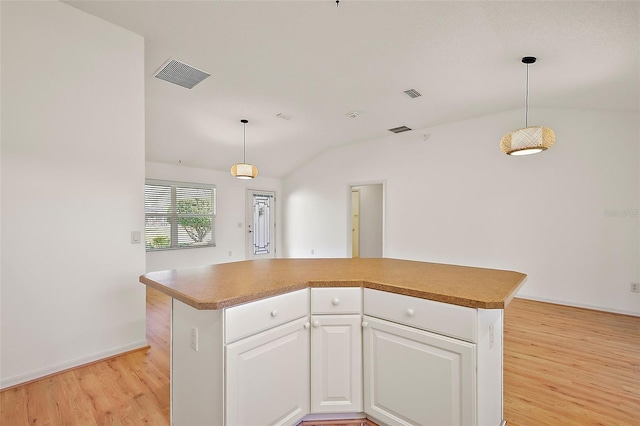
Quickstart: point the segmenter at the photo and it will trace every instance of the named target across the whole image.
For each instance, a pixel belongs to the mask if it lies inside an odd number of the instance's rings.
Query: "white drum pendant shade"
[[[246,162],[246,125],[249,121],[245,119],[242,119],[241,122],[243,125],[243,162],[235,164],[231,167],[230,171],[231,175],[239,179],[252,179],[258,176],[258,171],[257,167],[253,165]]]
[[[532,126],[513,131],[507,134],[501,139],[500,144],[501,149],[505,154],[512,155],[526,155],[538,153],[548,149],[555,143],[555,135],[552,129],[539,126]]]

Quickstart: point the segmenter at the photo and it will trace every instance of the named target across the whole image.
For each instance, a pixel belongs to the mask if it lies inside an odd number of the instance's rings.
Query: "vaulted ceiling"
[[[400,1],[329,1],[65,1],[71,5],[145,37],[146,125],[146,156],[148,160],[226,171],[242,158],[242,119],[247,118],[247,160],[259,165],[261,174],[280,178],[329,148],[390,135],[388,129],[404,125],[417,130],[402,137],[423,137],[418,130],[445,123],[523,107],[526,68],[520,61],[522,56],[538,56],[538,62],[530,67],[530,108],[547,107],[639,111],[640,4],[635,2],[523,1],[518,2]],[[155,73],[171,57],[212,74],[191,90],[154,78]],[[402,92],[415,89],[423,95],[413,99]],[[354,111],[360,113],[356,119],[346,115]],[[512,130],[512,123],[506,123],[505,132]]]

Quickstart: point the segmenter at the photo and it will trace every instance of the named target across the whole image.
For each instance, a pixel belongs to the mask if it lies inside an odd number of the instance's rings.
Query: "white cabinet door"
[[[225,425],[232,426],[294,425],[309,412],[309,337],[308,316],[230,344],[226,348],[226,402]]]
[[[364,380],[365,413],[387,425],[456,426],[471,426],[476,424],[475,389],[475,345],[417,329],[365,316],[363,322]]]
[[[317,315],[312,317],[311,343],[311,412],[319,413],[362,412],[362,374],[361,315]]]

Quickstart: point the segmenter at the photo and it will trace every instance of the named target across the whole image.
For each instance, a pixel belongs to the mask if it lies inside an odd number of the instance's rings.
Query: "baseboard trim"
[[[611,313],[637,317],[640,317],[640,312],[636,312],[627,310],[615,309],[601,306],[569,302],[561,300],[524,295],[517,295],[516,298],[542,302],[573,307],[594,310]]]
[[[0,380],[0,391],[5,391],[32,382],[40,380],[66,372],[130,353],[151,348],[145,339],[105,351],[62,363],[6,378]]]
[[[356,413],[311,413],[306,415],[302,420],[304,422],[309,422],[335,421],[344,421],[353,420],[366,419],[366,414],[363,412]],[[333,425],[334,423],[330,423]]]

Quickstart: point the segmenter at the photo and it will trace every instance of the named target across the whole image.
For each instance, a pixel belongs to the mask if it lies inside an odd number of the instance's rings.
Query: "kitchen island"
[[[409,425],[500,425],[502,418],[502,312],[527,277],[517,272],[391,259],[269,259],[148,273],[140,277],[140,281],[172,297],[172,364],[171,377],[172,425],[239,425],[296,424],[302,419],[331,419],[368,417],[380,424]]]

